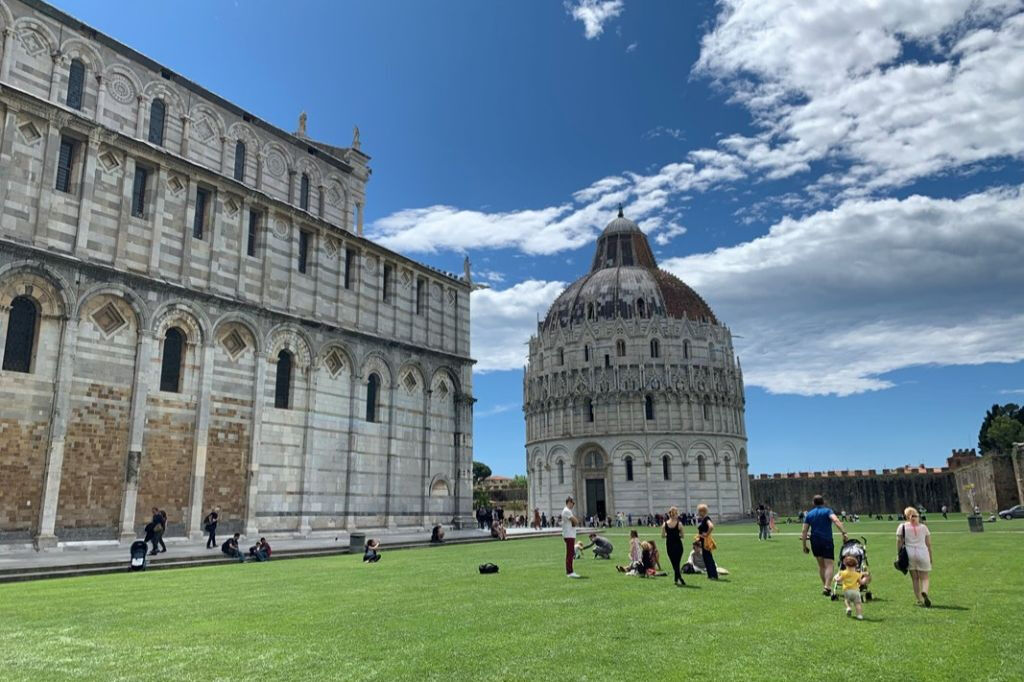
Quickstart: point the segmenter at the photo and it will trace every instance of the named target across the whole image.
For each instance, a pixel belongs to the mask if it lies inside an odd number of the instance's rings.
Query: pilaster
[[[267,361],[263,352],[256,352],[254,366],[252,421],[247,470],[248,474],[248,490],[245,514],[245,535],[254,537],[258,532],[258,525],[256,517],[258,494],[260,450],[261,446],[265,379],[267,371]]]
[[[86,258],[92,206],[92,200],[94,193],[96,165],[96,160],[99,143],[98,136],[91,133],[85,146],[85,157],[83,163],[83,181],[81,185],[81,192],[75,244],[75,255],[80,258]]]
[[[13,29],[6,25],[2,31],[2,60],[0,60],[0,79],[6,82],[9,78],[10,67],[12,59],[13,33]]]
[[[205,341],[201,349],[202,355],[200,368],[199,393],[197,404],[196,424],[193,455],[192,484],[190,499],[190,513],[187,527],[189,536],[194,539],[202,537],[203,500],[209,429],[210,397],[213,374],[214,353],[215,349],[212,339]]]
[[[343,505],[345,520],[345,528],[350,531],[356,527],[355,518],[351,509],[352,481],[354,464],[356,437],[355,415],[356,397],[356,391],[360,383],[361,376],[356,371],[356,367],[351,367],[351,373],[349,397],[349,410],[348,439],[346,457],[345,497]]]
[[[392,499],[394,488],[392,480],[393,476],[395,452],[395,434],[396,400],[398,388],[398,382],[393,379],[388,388],[389,393],[388,424],[385,491],[385,527],[392,528],[397,525],[392,513]]]
[[[150,383],[150,360],[152,356],[155,340],[151,330],[140,330],[137,339],[132,398],[130,409],[129,442],[120,523],[120,542],[125,543],[133,541],[136,537],[134,526],[138,492],[139,474],[142,459],[145,428],[146,408]]]
[[[303,435],[303,453],[301,478],[300,517],[299,533],[306,536],[311,532],[310,503],[310,490],[311,486],[313,446],[314,442],[313,433],[316,393],[319,373],[317,359],[313,358],[307,369],[307,389]]]

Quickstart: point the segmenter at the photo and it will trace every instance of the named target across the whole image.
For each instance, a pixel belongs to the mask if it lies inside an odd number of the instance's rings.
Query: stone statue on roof
[[[357,125],[353,129],[353,133],[352,148],[358,150],[359,150],[361,146],[360,137],[360,131]]]
[[[302,137],[306,137],[307,131],[307,115],[305,111],[300,113],[298,121],[298,128],[297,135]]]
[[[464,259],[464,278],[467,283],[471,283],[471,263],[469,258],[467,254]]]

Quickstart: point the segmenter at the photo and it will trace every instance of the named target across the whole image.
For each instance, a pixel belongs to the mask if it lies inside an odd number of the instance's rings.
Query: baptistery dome
[[[576,497],[580,514],[600,518],[617,515],[645,516],[664,512],[673,505],[691,513],[700,501],[709,504],[712,514],[720,518],[738,517],[750,508],[742,372],[733,351],[731,334],[700,295],[675,276],[659,268],[644,232],[620,211],[599,236],[590,270],[558,296],[531,340],[523,385],[530,506],[546,513],[558,512],[568,494]]]
[[[619,216],[610,222],[599,237],[590,272],[574,282],[553,303],[544,322],[545,328],[574,325],[585,319],[592,320],[669,317],[718,322],[709,305],[692,289],[675,276],[658,268],[645,235],[636,223],[624,217],[620,208]]]

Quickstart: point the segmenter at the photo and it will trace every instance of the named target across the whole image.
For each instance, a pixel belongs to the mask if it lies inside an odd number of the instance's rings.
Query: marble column
[[[2,31],[2,61],[0,61],[0,80],[7,81],[9,78],[10,68],[12,60],[13,38],[13,29],[6,25]]]
[[[314,357],[307,369],[307,383],[305,413],[303,433],[303,455],[302,459],[300,504],[299,515],[300,513],[299,534],[306,536],[311,532],[311,514],[310,489],[312,485],[312,476],[313,468],[312,464],[314,440],[313,436],[316,394],[319,374],[317,361]]]
[[[215,348],[212,339],[204,339],[203,345],[197,348],[197,352],[202,352],[199,381],[199,392],[196,411],[196,423],[193,452],[192,481],[189,515],[186,534],[192,539],[203,538],[202,519],[204,518],[203,503],[208,445],[211,394]]]
[[[352,366],[351,373],[349,405],[348,444],[347,443],[346,464],[345,497],[343,505],[345,520],[345,528],[350,531],[356,527],[355,517],[352,511],[351,499],[352,495],[352,481],[355,455],[356,435],[355,416],[356,402],[356,392],[361,383],[361,377]]]
[[[180,148],[180,155],[187,159],[189,150],[191,127],[191,118],[187,115],[181,115],[182,128],[182,132]]]
[[[428,503],[430,478],[429,457],[429,449],[431,436],[430,417],[430,405],[433,391],[428,386],[424,387],[422,403],[421,442],[421,522],[425,528],[430,525],[431,521],[428,517],[427,507]]]
[[[150,330],[140,330],[138,334],[129,427],[129,443],[121,513],[119,538],[122,543],[130,543],[136,539],[135,522],[140,468],[143,451],[147,400],[150,383],[150,364],[156,339]]]
[[[88,138],[85,148],[85,157],[83,161],[83,180],[81,184],[81,192],[75,244],[74,251],[76,256],[80,258],[86,257],[95,181],[96,167],[96,159],[99,145],[98,136],[91,134]]]
[[[246,536],[254,537],[258,534],[257,509],[259,482],[259,466],[261,447],[265,383],[267,368],[267,359],[262,352],[256,351],[254,361],[252,417],[247,469],[248,483],[245,515],[244,519]]]
[[[385,494],[384,522],[386,527],[392,528],[397,525],[392,513],[392,497],[394,493],[394,487],[392,481],[394,467],[395,451],[395,438],[396,402],[398,391],[398,382],[393,380],[389,386],[388,425]]]
[[[56,373],[55,390],[51,410],[44,478],[44,485],[39,525],[33,542],[37,550],[56,546],[55,526],[62,472],[65,442],[68,421],[69,399],[74,370],[78,333],[78,321],[64,318]]]

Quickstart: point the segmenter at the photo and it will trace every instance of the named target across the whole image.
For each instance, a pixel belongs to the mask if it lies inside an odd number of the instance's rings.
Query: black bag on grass
[[[481,564],[478,569],[480,574],[495,574],[499,572],[499,567],[492,563],[488,563],[484,564]]]

